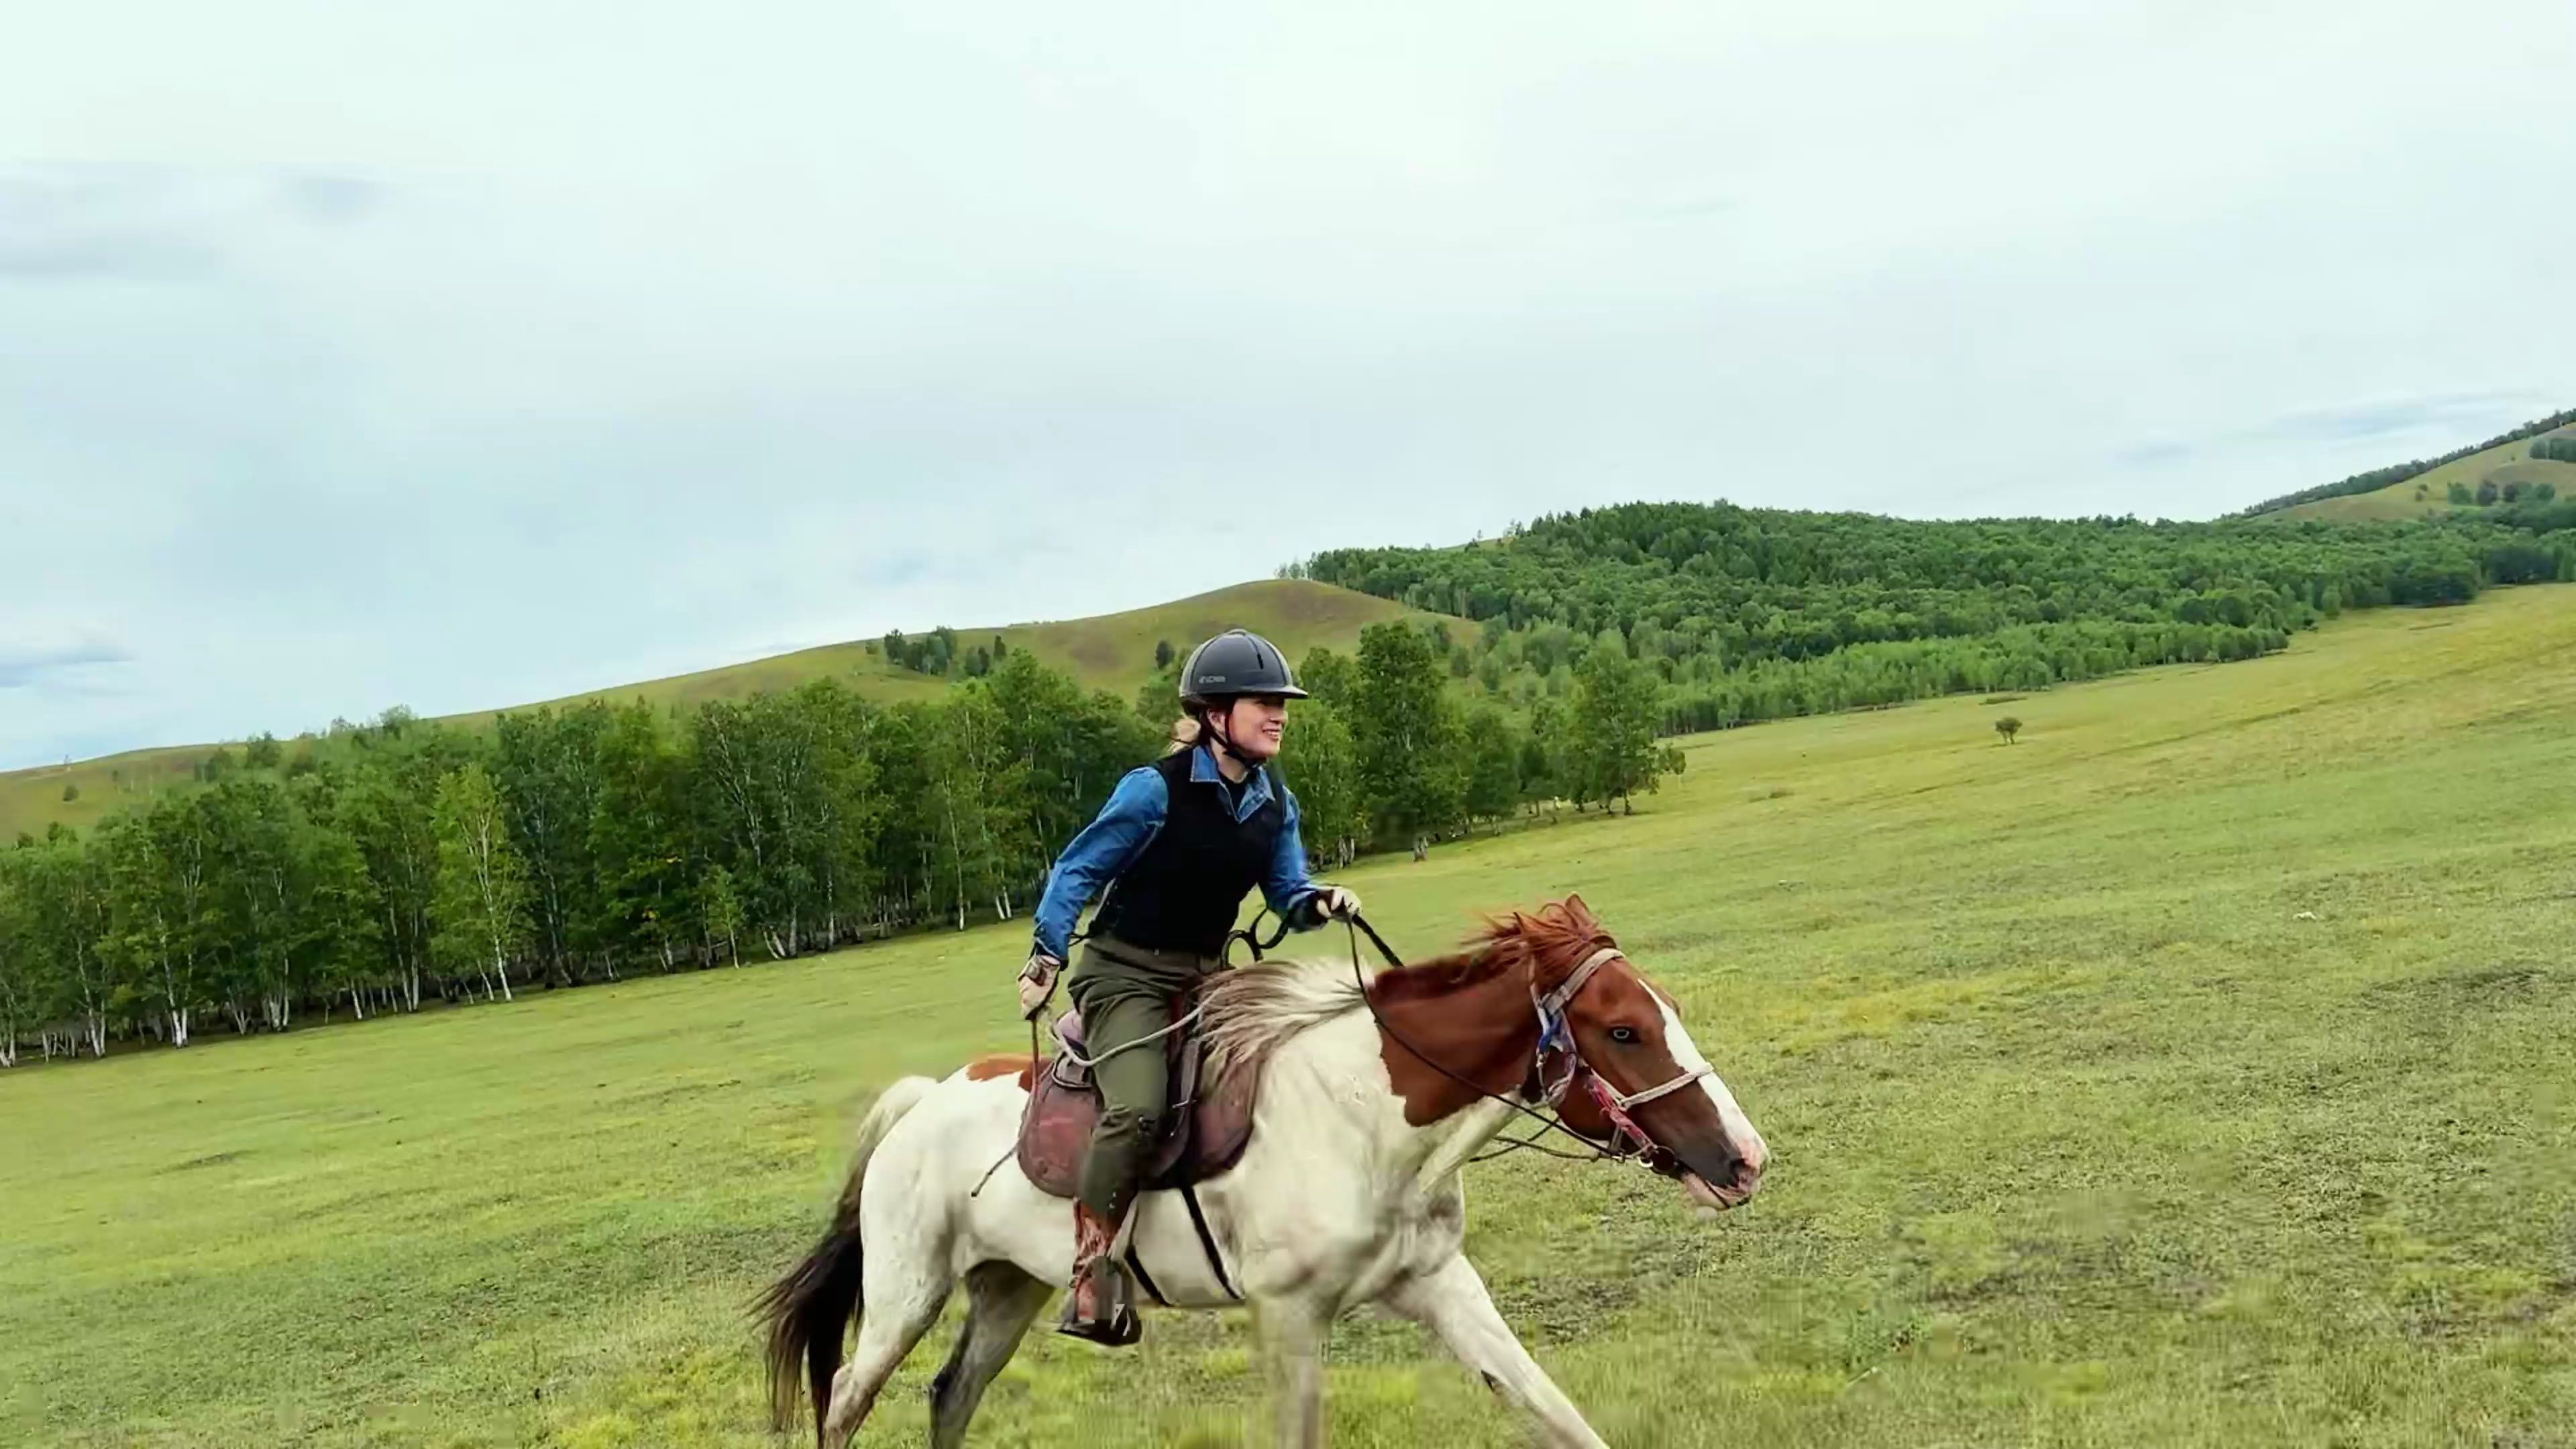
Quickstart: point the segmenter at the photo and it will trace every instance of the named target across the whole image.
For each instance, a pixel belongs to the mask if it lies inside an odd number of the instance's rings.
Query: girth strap
[[[1173,1306],[1165,1297],[1144,1265],[1135,1244],[1131,1240],[1124,1255],[1125,1264],[1138,1283],[1157,1305],[1167,1308]]]
[[[1228,1297],[1240,1302],[1243,1296],[1231,1282],[1218,1247],[1193,1187],[1185,1185],[1178,1189],[1196,1234],[1218,1284]]]

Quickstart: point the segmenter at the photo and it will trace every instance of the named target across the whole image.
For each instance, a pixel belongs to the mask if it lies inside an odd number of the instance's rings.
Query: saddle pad
[[[1160,1191],[1200,1182],[1234,1167],[1248,1142],[1257,1091],[1258,1072],[1203,1073],[1200,1069],[1201,1046],[1196,1038],[1175,1038],[1173,1083],[1186,1108],[1177,1112],[1149,1164],[1142,1187]],[[1099,1092],[1084,1073],[1077,1082],[1052,1067],[1037,1071],[1018,1140],[1017,1159],[1027,1179],[1050,1196],[1069,1199],[1076,1195],[1080,1169],[1100,1112]]]

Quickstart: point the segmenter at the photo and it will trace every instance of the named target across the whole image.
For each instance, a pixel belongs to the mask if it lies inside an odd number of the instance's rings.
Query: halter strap
[[[1603,1080],[1602,1087],[1621,1108],[1629,1108],[1655,1100],[1688,1087],[1702,1078],[1713,1073],[1713,1068],[1704,1066],[1699,1068],[1686,1068],[1674,1078],[1660,1085],[1632,1094],[1622,1094]],[[1598,1072],[1593,1072],[1593,1078],[1598,1079]]]
[[[1626,1110],[1687,1088],[1714,1071],[1712,1067],[1687,1068],[1668,1081],[1632,1094],[1622,1093],[1582,1060],[1569,1038],[1562,1041],[1574,1063],[1565,1076],[1544,1092],[1545,1100],[1554,1105],[1579,1078],[1618,1128],[1646,1146],[1652,1141],[1625,1116]],[[1533,985],[1532,996],[1541,1026],[1540,1054],[1566,1036],[1565,1010],[1591,977],[1609,961],[1626,959],[1617,947],[1604,947],[1593,952],[1556,988],[1542,996]]]
[[[1574,997],[1597,971],[1609,961],[1624,959],[1624,953],[1615,947],[1605,947],[1592,952],[1558,987],[1542,996],[1532,986],[1532,996],[1543,1022],[1561,1020],[1564,1011]]]

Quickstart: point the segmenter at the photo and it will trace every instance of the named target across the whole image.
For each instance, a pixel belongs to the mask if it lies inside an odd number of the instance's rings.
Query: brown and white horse
[[[1425,1327],[1489,1385],[1533,1415],[1552,1444],[1603,1443],[1500,1318],[1479,1275],[1463,1256],[1461,1168],[1517,1116],[1516,1101],[1555,1100],[1570,1128],[1634,1150],[1708,1211],[1739,1205],[1756,1190],[1768,1149],[1684,1029],[1672,1001],[1632,966],[1577,896],[1566,901],[1490,924],[1462,954],[1381,972],[1363,988],[1349,955],[1259,964],[1219,976],[1206,992],[1202,1022],[1219,1070],[1263,1072],[1253,1134],[1236,1167],[1198,1186],[1208,1243],[1175,1193],[1147,1193],[1131,1216],[1132,1244],[1162,1300],[1182,1308],[1250,1307],[1268,1362],[1281,1446],[1321,1443],[1321,1347],[1331,1321],[1344,1310],[1372,1301]],[[887,1088],[865,1120],[832,1224],[814,1250],[764,1296],[774,1400],[782,1426],[809,1383],[820,1449],[839,1449],[856,1433],[885,1383],[963,1280],[971,1308],[963,1333],[932,1387],[931,1444],[958,1446],[985,1390],[1072,1266],[1072,1204],[1040,1193],[1009,1161],[1032,1079],[1027,1058],[983,1061],[939,1081],[909,1077]],[[843,1334],[857,1312],[856,1350],[842,1364]]]

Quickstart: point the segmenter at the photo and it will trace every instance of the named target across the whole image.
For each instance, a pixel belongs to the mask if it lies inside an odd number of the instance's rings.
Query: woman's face
[[[1279,696],[1243,696],[1232,701],[1223,719],[1226,735],[1239,755],[1254,764],[1267,762],[1279,753],[1284,733],[1287,700]]]

